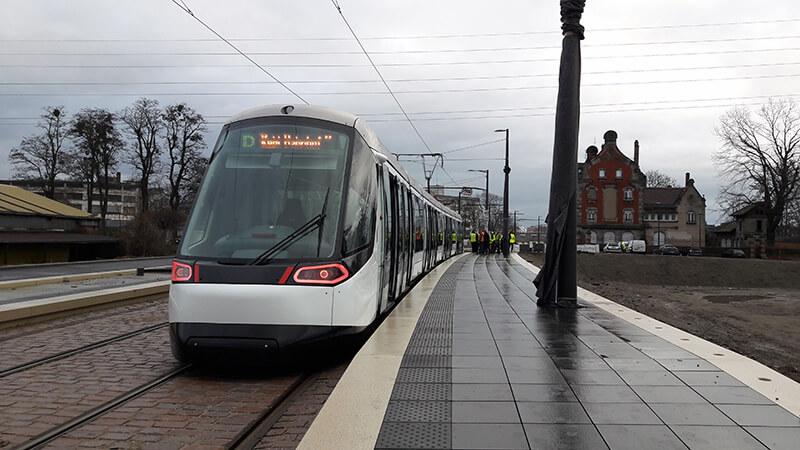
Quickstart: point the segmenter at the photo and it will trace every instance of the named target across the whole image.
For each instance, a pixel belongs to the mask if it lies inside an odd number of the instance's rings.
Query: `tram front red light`
[[[335,284],[340,282],[349,277],[349,273],[345,266],[339,263],[316,266],[309,266],[298,269],[294,274],[293,279],[296,283],[309,284]]]
[[[172,282],[184,282],[192,280],[192,274],[193,270],[191,265],[189,265],[173,261],[172,270]]]

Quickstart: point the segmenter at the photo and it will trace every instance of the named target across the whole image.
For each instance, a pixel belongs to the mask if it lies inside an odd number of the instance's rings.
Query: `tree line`
[[[63,106],[46,106],[37,127],[41,130],[38,134],[24,137],[18,146],[11,150],[9,158],[14,170],[14,178],[43,181],[45,197],[54,198],[58,177],[85,183],[89,213],[95,213],[94,204],[96,193],[103,228],[105,228],[110,185],[116,180],[114,174],[122,162],[133,168],[141,197],[140,212],[148,211],[152,206],[151,193],[156,187],[166,191],[168,208],[173,211],[185,210],[191,205],[208,162],[203,153],[207,147],[203,137],[207,129],[206,118],[183,102],[161,107],[157,100],[141,98],[117,113],[101,108],[84,108],[70,117]]]

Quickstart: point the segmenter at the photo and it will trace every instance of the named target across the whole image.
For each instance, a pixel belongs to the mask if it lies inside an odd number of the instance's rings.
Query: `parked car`
[[[691,247],[687,252],[687,256],[702,256],[702,249],[695,247]]]
[[[666,255],[680,255],[678,248],[672,245],[663,245],[657,249],[657,254]]]
[[[621,245],[618,243],[606,243],[603,249],[603,252],[606,252],[621,253],[622,251]]]
[[[722,257],[735,258],[745,258],[746,256],[745,252],[744,251],[740,249],[731,248],[727,248],[722,251],[721,255]]]

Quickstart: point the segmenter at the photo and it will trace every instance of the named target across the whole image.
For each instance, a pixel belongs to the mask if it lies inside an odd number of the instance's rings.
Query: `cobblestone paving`
[[[292,374],[254,376],[247,378],[208,375],[201,372],[194,372],[189,375],[172,380],[50,443],[49,448],[68,448],[92,446],[102,448],[166,449],[177,448],[222,448],[262,412],[296,380],[297,376]]]
[[[260,449],[285,448],[296,448],[340,379],[347,367],[349,361],[340,364],[327,370],[303,393],[296,400],[263,438],[255,448]]]
[[[87,345],[141,329],[167,320],[166,298],[141,304],[131,305],[109,311],[97,311],[25,327],[3,330],[0,336],[0,371]]]
[[[128,339],[58,361],[0,378],[0,442],[5,441],[15,445],[69,420],[120,395],[178,367],[178,363],[174,360],[169,352],[168,330],[165,328]]]

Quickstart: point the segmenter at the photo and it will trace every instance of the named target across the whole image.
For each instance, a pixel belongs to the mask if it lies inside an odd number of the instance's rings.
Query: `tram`
[[[394,306],[416,281],[442,261],[462,251],[463,232],[460,215],[440,203],[413,180],[362,119],[347,113],[317,106],[272,105],[253,109],[232,117],[222,128],[173,264],[169,303],[170,338],[173,355],[180,361],[196,361],[244,350],[264,360],[342,335],[362,332]]]

